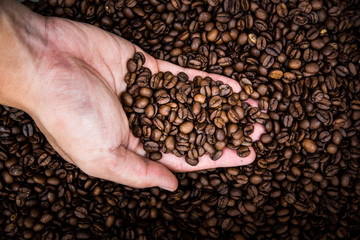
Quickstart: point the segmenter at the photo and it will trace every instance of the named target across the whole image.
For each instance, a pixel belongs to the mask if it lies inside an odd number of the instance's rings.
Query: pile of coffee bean
[[[128,72],[126,76],[127,90],[121,96],[123,106],[128,115],[130,128],[136,138],[140,138],[148,157],[153,160],[159,160],[162,156],[160,150],[164,153],[171,153],[179,157],[185,156],[186,163],[195,166],[199,162],[198,158],[209,153],[211,160],[217,160],[222,156],[222,152],[225,147],[236,150],[239,157],[247,157],[250,153],[249,147],[253,144],[250,136],[254,131],[254,127],[251,123],[264,123],[270,117],[265,113],[261,112],[257,107],[252,108],[250,103],[240,101],[240,94],[234,93],[229,85],[219,81],[215,81],[208,77],[203,78],[197,75],[191,82],[184,72],[174,75],[170,72],[160,72],[152,75],[150,69],[143,66],[146,59],[142,53],[138,52],[127,63]]]
[[[252,0],[142,0],[41,0],[37,3],[25,1],[27,7],[45,16],[57,16],[88,23],[128,39],[153,56],[183,66],[227,76],[239,82],[243,89],[239,94],[241,101],[251,98],[259,100],[259,109],[267,110],[269,118],[264,124],[266,132],[259,141],[253,143],[257,157],[254,163],[247,166],[177,174],[180,189],[171,193],[156,188],[146,189],[134,189],[90,177],[62,159],[50,146],[29,117],[21,111],[5,107],[0,108],[0,237],[11,239],[246,239],[359,239],[360,233],[360,106],[360,15],[359,0],[340,1],[336,0]]]

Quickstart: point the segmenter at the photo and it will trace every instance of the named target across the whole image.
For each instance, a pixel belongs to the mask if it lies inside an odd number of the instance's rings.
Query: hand
[[[151,161],[145,158],[145,153],[139,140],[133,136],[128,126],[128,120],[119,100],[121,93],[126,90],[125,76],[127,72],[126,65],[127,60],[133,56],[136,51],[142,51],[147,59],[145,65],[154,73],[160,71],[170,71],[175,74],[182,71],[188,74],[190,79],[198,75],[205,77],[209,76],[215,80],[220,80],[233,87],[234,92],[240,92],[240,86],[234,81],[225,77],[221,76],[183,68],[164,61],[157,60],[145,53],[138,47],[121,38],[90,25],[57,18],[46,18],[44,22],[46,37],[45,44],[41,50],[42,56],[39,62],[35,79],[28,90],[28,96],[32,97],[23,107],[33,118],[40,129],[57,152],[66,160],[76,165],[89,175],[109,180],[134,187],[146,187],[157,186],[169,190],[175,190],[177,186],[177,180],[171,171],[191,171],[210,168],[237,166],[251,163],[255,158],[255,152],[251,147],[251,154],[245,158],[239,158],[235,151],[226,149],[219,160],[213,161],[207,156],[200,157],[198,165],[194,167],[186,164],[184,159],[180,159],[172,155],[164,154],[162,159],[158,162]],[[253,140],[257,140],[264,130],[262,126],[255,124],[255,130],[252,136]],[[250,100],[250,105],[257,105],[256,101]]]

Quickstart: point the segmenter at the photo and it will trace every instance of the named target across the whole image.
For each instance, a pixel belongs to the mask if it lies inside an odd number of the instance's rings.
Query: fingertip
[[[159,189],[160,188],[167,191],[173,192],[177,190],[178,184],[170,186],[168,185],[163,185],[165,186],[159,185]]]
[[[177,190],[178,183],[174,174],[165,166],[158,162],[153,161],[137,154],[132,150],[130,150],[122,146],[113,151],[108,159],[106,164],[94,170],[97,176],[109,180],[129,186],[136,188],[160,187],[171,191]]]
[[[145,182],[147,183],[145,187],[153,187],[157,186],[163,189],[170,191],[174,191],[176,190],[178,186],[178,182],[176,176],[165,166],[157,162],[147,159],[144,160],[148,162],[147,171],[148,174]]]

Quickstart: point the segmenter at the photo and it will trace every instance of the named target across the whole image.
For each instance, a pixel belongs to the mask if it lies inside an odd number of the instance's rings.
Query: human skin
[[[164,154],[162,159],[156,162],[146,159],[141,142],[133,136],[128,126],[128,120],[119,100],[120,94],[126,90],[125,75],[127,71],[126,62],[137,51],[143,52],[146,58],[145,65],[154,73],[160,71],[170,71],[175,74],[182,71],[188,74],[190,79],[196,76],[209,76],[215,80],[220,80],[232,86],[235,93],[242,90],[237,82],[226,77],[180,67],[167,62],[155,59],[144,52],[137,46],[124,39],[93,26],[64,19],[40,16],[13,0],[0,0],[0,104],[18,108],[28,113],[53,147],[65,160],[76,165],[87,174],[133,187],[140,188],[157,186],[170,191],[176,190],[178,184],[173,172],[182,172],[213,168],[239,166],[251,163],[255,158],[255,151],[251,148],[251,154],[245,158],[238,157],[235,151],[226,149],[220,159],[213,161],[207,156],[200,157],[198,166],[189,166],[184,160],[169,154]],[[264,131],[264,127],[255,123],[255,130],[251,137],[256,141]],[[256,106],[257,102],[249,99],[251,106]]]

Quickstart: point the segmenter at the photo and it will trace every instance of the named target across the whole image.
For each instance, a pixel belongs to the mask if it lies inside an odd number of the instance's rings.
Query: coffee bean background
[[[121,36],[137,44],[153,56],[184,66],[230,77],[239,82],[243,88],[239,99],[255,98],[259,100],[260,109],[268,110],[269,120],[265,123],[266,133],[255,145],[257,157],[254,163],[248,166],[177,174],[180,189],[172,193],[157,189],[133,189],[87,176],[77,168],[61,159],[46,141],[29,116],[16,109],[0,106],[0,237],[6,239],[360,239],[360,175],[359,160],[360,96],[359,66],[360,4],[359,0],[341,1],[289,1],[207,0],[137,1],[43,0],[38,3],[23,2],[31,9],[43,15],[58,16],[89,23]]]

